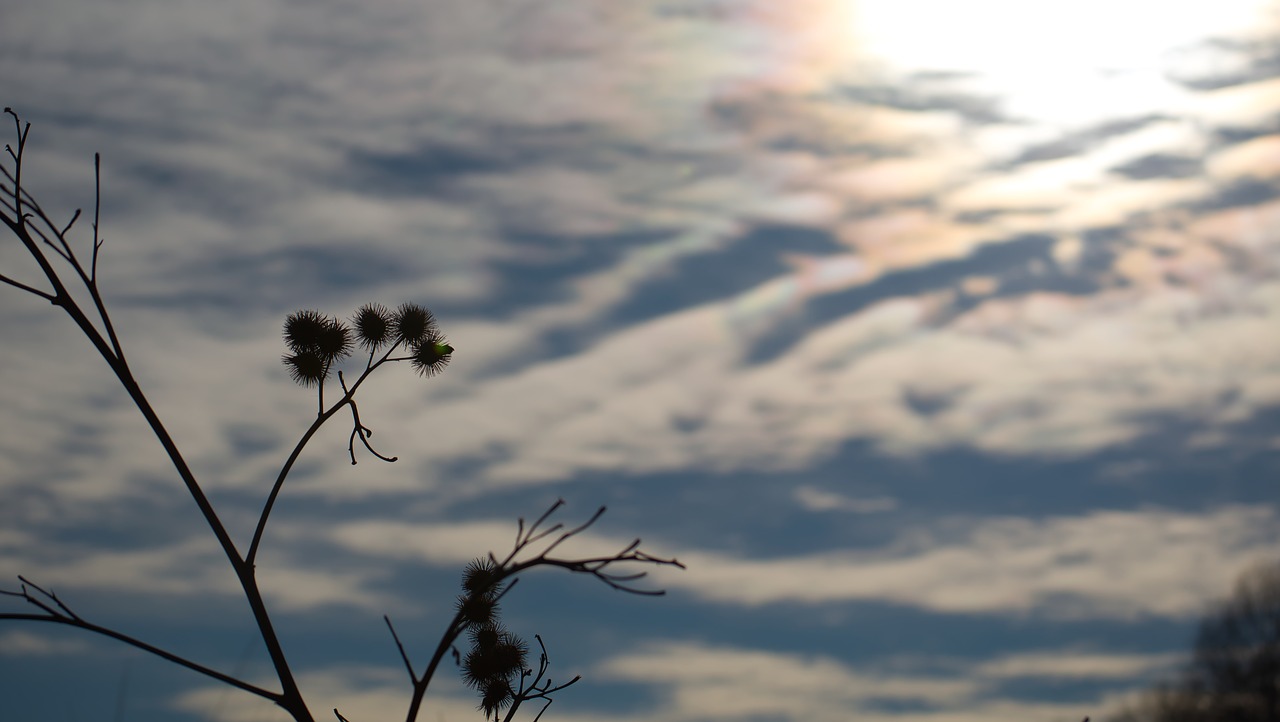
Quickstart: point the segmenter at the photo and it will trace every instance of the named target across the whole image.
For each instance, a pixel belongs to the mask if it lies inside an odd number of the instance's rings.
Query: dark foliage
[[[1240,577],[1232,595],[1203,618],[1197,635],[1191,660],[1181,675],[1154,688],[1138,703],[1113,718],[1113,722],[1280,722],[1280,563],[1258,564]]]

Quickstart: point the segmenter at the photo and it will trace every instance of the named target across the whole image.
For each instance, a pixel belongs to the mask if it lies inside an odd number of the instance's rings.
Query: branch
[[[252,568],[264,533],[267,521],[286,478],[308,442],[325,422],[337,411],[340,405],[335,405],[335,407],[317,417],[297,443],[279,473],[266,501],[245,559],[246,563]]]
[[[99,251],[104,242],[100,237],[99,231],[101,190],[100,175],[101,158],[99,153],[95,153],[94,159],[95,177],[95,199],[93,228],[93,252],[91,266],[90,281],[96,285],[96,274]],[[77,209],[77,217],[79,212]]]
[[[440,662],[465,628],[461,609],[455,615],[443,635],[425,671],[418,679],[414,686],[405,722],[414,722],[418,715],[426,691]]]
[[[313,719],[306,706],[281,647],[254,576],[252,565],[245,563],[217,513],[129,368],[94,278],[87,275],[63,236],[58,236],[58,228],[33,199],[29,205],[33,214],[57,236],[64,249],[59,250],[38,227],[27,222],[31,214],[23,211],[24,199],[29,197],[21,186],[23,157],[29,124],[24,129],[13,110],[6,108],[5,112],[13,116],[18,130],[18,150],[5,146],[15,164],[14,173],[4,175],[13,181],[11,196],[16,215],[13,219],[0,212],[0,217],[36,261],[53,288],[53,303],[64,309],[108,364],[146,421],[172,463],[234,570],[243,590],[283,690],[275,701],[300,722],[308,722]],[[71,264],[80,280],[88,289],[106,331],[106,338],[71,295],[59,271],[53,267],[30,231],[34,232]]]
[[[352,465],[357,465],[354,449],[354,440],[358,436],[367,450],[380,460],[391,463],[397,461],[399,457],[387,457],[374,450],[367,439],[373,435],[372,430],[364,426],[360,420],[358,408],[353,397],[349,403],[353,419],[353,429],[349,441],[348,448]],[[348,396],[352,396],[351,391],[346,387],[345,379],[341,370],[339,370],[338,377],[344,391]],[[365,374],[369,373],[368,369]]]
[[[409,675],[412,684],[416,686],[418,681],[414,671],[413,666],[388,616],[384,615],[384,620],[395,642]]]
[[[380,360],[367,366],[355,383],[348,389],[340,371],[339,376],[344,392],[343,397],[326,410],[322,410],[297,443],[279,472],[265,503],[244,561],[253,568],[258,553],[270,514],[281,491],[285,480],[307,444],[325,422],[338,412],[343,406],[351,404],[355,414],[354,396],[359,387],[375,370],[388,361],[391,353],[399,344],[392,346]],[[370,451],[384,460],[395,461],[394,457],[383,457],[370,447]],[[357,415],[355,421],[357,429],[362,428]]]
[[[664,591],[638,588],[629,583],[647,576],[645,572],[617,574],[610,571],[611,565],[632,562],[649,565],[685,568],[678,560],[656,557],[639,550],[640,540],[635,540],[615,555],[577,559],[566,559],[549,556],[550,552],[567,540],[583,533],[598,521],[607,509],[601,506],[585,523],[566,531],[561,523],[542,528],[552,515],[564,505],[564,499],[559,499],[529,526],[522,518],[518,519],[516,539],[511,552],[500,561],[492,552],[487,557],[494,571],[488,588],[495,590],[509,580],[504,589],[491,601],[495,604],[519,581],[517,575],[538,566],[553,566],[593,576],[615,589],[639,595],[660,596]],[[461,633],[467,629],[464,613],[464,605],[460,604],[459,609],[440,641],[428,666],[415,685],[405,722],[415,722],[424,695],[440,662]],[[559,687],[550,687],[549,682],[540,688],[536,687],[546,669],[542,669],[530,687],[521,690],[529,693],[526,699],[549,699],[546,695],[573,684],[576,679]],[[562,532],[534,557],[522,562],[515,562],[516,557],[531,546],[557,533]]]
[[[553,701],[549,695],[571,686],[581,680],[580,674],[574,677],[568,682],[554,687],[549,676],[544,683],[543,678],[549,668],[549,658],[544,642],[540,635],[534,634],[541,650],[539,662],[539,668],[532,682],[526,688],[525,681],[528,675],[522,674],[520,686],[503,722],[511,722],[519,706],[525,701],[533,699],[545,699],[546,703],[538,713],[533,722],[537,722]]]
[[[256,686],[125,634],[87,621],[76,614],[52,592],[43,588],[20,576],[22,583],[21,591],[15,592],[0,589],[0,595],[19,597],[42,610],[42,614],[0,613],[0,620],[17,620],[54,623],[81,629],[112,638],[217,680],[277,703],[282,702],[282,695]]]
[[[554,566],[576,573],[584,573],[595,577],[614,589],[644,596],[662,596],[666,591],[644,589],[633,586],[629,583],[644,578],[648,573],[643,571],[623,574],[613,573],[609,569],[612,565],[631,562],[657,566],[671,566],[685,570],[685,565],[674,559],[659,558],[639,550],[641,539],[636,539],[615,555],[589,558],[571,559],[551,557],[550,553],[565,541],[586,531],[605,513],[606,507],[602,506],[583,524],[564,532],[533,558],[523,562],[514,562],[515,557],[527,548],[562,528],[560,523],[539,533],[538,527],[563,504],[563,500],[559,500],[526,531],[521,518],[516,543],[512,551],[499,565],[502,570],[500,578],[506,578],[538,566]]]
[[[0,273],[0,281],[7,284],[28,292],[46,300],[56,305],[58,301],[57,297],[53,295],[22,283]],[[5,215],[5,222],[10,220]]]

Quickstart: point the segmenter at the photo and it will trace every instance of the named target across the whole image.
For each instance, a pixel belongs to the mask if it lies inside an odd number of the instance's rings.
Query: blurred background
[[[409,682],[380,615],[390,614],[415,661],[424,665],[452,611],[460,570],[471,557],[509,550],[516,526],[563,497],[565,523],[610,508],[579,548],[610,553],[640,535],[651,553],[677,556],[689,570],[652,576],[668,597],[638,599],[566,574],[531,574],[504,602],[512,631],[547,640],[554,678],[585,677],[546,712],[549,721],[970,722],[1103,719],[1187,660],[1199,621],[1251,564],[1280,557],[1280,7],[1274,0],[1055,2],[904,0],[316,0],[6,0],[0,3],[0,101],[32,123],[23,182],[58,218],[93,205],[93,152],[102,152],[102,286],[132,365],[243,550],[277,469],[315,414],[315,393],[292,384],[281,362],[283,318],[299,308],[347,317],[365,302],[430,306],[457,352],[445,374],[422,380],[404,366],[379,371],[361,391],[361,417],[393,464],[347,454],[348,422],[339,416],[309,445],[274,514],[257,568],[317,719],[337,705],[352,722],[403,719]],[[147,428],[85,338],[46,301],[0,286],[0,587],[14,589],[18,573],[51,587],[82,616],[271,687],[271,670],[229,567]],[[118,644],[69,629],[8,622],[0,626],[0,715],[17,720],[280,721],[272,706]],[[479,720],[474,698],[445,667],[421,720]],[[0,240],[1,272],[36,285],[40,272],[14,240]]]

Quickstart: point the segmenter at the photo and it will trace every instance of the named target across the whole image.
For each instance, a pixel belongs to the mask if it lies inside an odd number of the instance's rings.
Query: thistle
[[[420,376],[431,377],[440,373],[448,364],[454,349],[444,338],[432,313],[420,304],[404,303],[393,313],[379,303],[368,303],[358,309],[351,319],[354,329],[335,317],[328,317],[315,310],[296,311],[287,317],[282,335],[290,351],[281,358],[294,381],[305,387],[322,385],[335,364],[350,355],[356,342],[371,354],[369,371],[387,361],[408,361]],[[375,363],[371,355],[394,342],[407,346],[408,355],[396,358],[386,357]]]
[[[398,340],[411,345],[415,345],[437,332],[436,320],[431,312],[422,306],[411,303],[405,303],[398,308],[394,320]]]
[[[468,631],[471,647],[461,664],[463,678],[467,685],[479,691],[481,696],[479,708],[488,718],[515,702],[516,692],[513,681],[527,673],[526,667],[528,646],[521,638],[507,630],[500,621],[497,602],[504,592],[500,579],[501,568],[490,559],[480,558],[470,563],[464,572],[462,585],[464,592],[458,599],[460,620]]]
[[[327,317],[315,311],[305,310],[288,315],[284,328],[284,338],[288,347],[294,353],[283,356],[282,361],[289,369],[291,377],[300,385],[311,386],[321,383],[326,379],[333,364],[352,353],[351,330],[338,319]]]
[[[414,345],[412,355],[410,359],[411,366],[422,376],[430,377],[442,372],[445,367],[449,363],[453,349],[438,332],[433,331],[420,341]]]
[[[373,353],[392,340],[394,320],[391,314],[386,307],[376,303],[369,303],[359,309],[352,320],[361,346]]]

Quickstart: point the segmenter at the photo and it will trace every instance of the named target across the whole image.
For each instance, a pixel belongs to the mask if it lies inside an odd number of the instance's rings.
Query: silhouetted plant
[[[30,126],[8,107],[5,111],[15,122],[17,144],[4,147],[13,168],[0,163],[0,219],[36,262],[50,287],[43,290],[0,273],[1,282],[61,307],[102,356],[149,425],[221,547],[239,581],[281,687],[280,692],[266,689],[83,618],[55,593],[21,575],[17,590],[0,590],[0,595],[21,599],[37,608],[39,613],[0,613],[0,619],[62,624],[107,636],[272,702],[300,722],[313,722],[259,588],[255,561],[262,544],[269,517],[291,469],[321,425],[349,406],[353,425],[348,446],[351,463],[356,464],[356,438],[374,457],[392,463],[397,457],[380,454],[370,445],[371,430],[362,423],[355,395],[367,378],[385,364],[406,361],[420,376],[431,377],[444,370],[454,353],[428,308],[404,302],[394,312],[374,302],[357,309],[350,322],[312,310],[296,311],[285,319],[283,335],[287,350],[281,360],[294,382],[317,391],[318,414],[287,457],[269,492],[247,550],[242,554],[133,375],[99,289],[96,263],[103,243],[99,233],[100,157],[95,153],[95,201],[91,258],[86,266],[67,237],[81,213],[77,209],[67,224],[57,225],[23,185],[24,154]],[[412,689],[405,722],[418,718],[426,691],[442,660],[451,652],[467,684],[477,691],[485,718],[510,720],[525,701],[551,702],[550,695],[577,682],[578,676],[557,687],[547,675],[549,660],[542,638],[535,635],[540,653],[536,671],[528,665],[529,645],[501,624],[500,601],[514,587],[520,574],[536,567],[553,567],[591,576],[616,589],[645,596],[664,593],[631,586],[647,572],[617,572],[618,564],[684,567],[679,562],[642,553],[639,539],[612,555],[568,559],[552,555],[563,542],[589,529],[606,510],[602,507],[586,522],[570,529],[547,521],[564,503],[560,499],[529,526],[520,518],[514,548],[501,559],[491,553],[466,566],[456,611],[422,672],[414,663],[388,617],[383,617],[408,673]],[[358,347],[370,354],[361,371],[350,383],[338,365]],[[88,294],[93,306],[87,312],[67,287],[78,283]],[[335,371],[341,395],[327,406],[325,388]],[[465,633],[471,646],[465,656],[453,645]],[[49,253],[71,269],[69,282]],[[335,709],[338,720],[348,721]]]
[[[1216,722],[1223,719],[1238,722],[1280,722],[1280,562],[1258,564],[1245,571],[1238,579],[1231,597],[1220,603],[1201,620],[1190,662],[1177,678],[1158,684],[1137,703],[1113,718],[1114,722]]]

